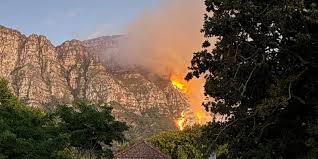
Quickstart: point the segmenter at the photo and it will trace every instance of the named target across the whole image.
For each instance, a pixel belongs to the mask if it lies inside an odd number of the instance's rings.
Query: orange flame
[[[197,92],[192,92],[193,84],[192,86],[188,83],[186,83],[186,81],[176,74],[174,74],[170,76],[170,80],[173,87],[179,91],[179,92],[184,93],[189,100],[191,105],[194,106],[194,105],[198,105],[198,97],[194,95]],[[191,120],[191,125],[193,124],[197,124],[201,125],[205,123],[207,121],[207,117],[205,113],[197,107],[195,109],[193,106],[191,111],[194,113],[194,118],[190,118],[192,117],[188,118]],[[181,132],[184,128],[186,124],[190,124],[189,123],[185,123],[187,119],[184,112],[182,112],[181,115],[181,117],[177,119],[177,125],[180,131],[181,129]]]
[[[175,88],[179,90],[179,91],[183,93],[187,93],[188,92],[186,84],[183,82],[182,83],[180,79],[179,81],[176,77],[171,77],[171,83],[174,87]]]
[[[181,112],[181,116],[177,121],[177,125],[180,131],[184,130],[186,120],[184,111]]]
[[[203,112],[197,112],[196,114],[197,120],[197,124],[200,124],[201,126],[204,116]]]

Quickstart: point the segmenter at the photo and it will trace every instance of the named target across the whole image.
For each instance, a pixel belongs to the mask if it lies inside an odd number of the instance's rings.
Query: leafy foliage
[[[103,155],[106,157],[112,157],[112,153],[110,148],[112,141],[124,141],[123,131],[129,128],[123,123],[115,120],[111,113],[111,108],[105,105],[100,105],[88,104],[84,102],[75,102],[74,105],[63,105],[57,108],[56,112],[48,115],[37,109],[28,107],[20,103],[16,97],[11,92],[6,81],[0,79],[0,158],[33,159],[47,159],[51,158],[60,159],[69,159],[76,158],[74,154],[83,150],[89,152],[89,158],[94,156],[99,157]]]
[[[206,148],[206,147],[201,137],[201,128],[199,127],[191,127],[193,128],[188,128],[183,131],[169,131],[163,132],[150,138],[149,141],[151,143],[156,147],[157,147],[164,153],[170,156],[174,159],[188,159],[190,158],[195,159],[199,159],[204,158],[203,156],[203,152]]]
[[[227,117],[225,122],[213,122],[214,127],[218,128],[218,132],[212,135],[213,139],[213,147],[226,144],[228,151],[227,158],[317,158],[317,114],[314,107],[318,105],[318,62],[318,7],[317,2],[312,0],[287,0],[283,1],[275,0],[252,0],[248,1],[240,0],[205,0],[207,13],[202,31],[205,37],[210,38],[203,43],[203,50],[194,54],[187,79],[204,75],[206,79],[205,94],[213,100],[204,104],[206,110]],[[211,50],[210,37],[217,38],[216,46]]]
[[[17,99],[10,91],[6,81],[0,79],[0,158],[34,159],[57,158],[57,154],[64,149],[64,147],[67,141],[67,137],[59,133],[59,129],[51,122],[48,120],[47,116],[38,110],[31,108],[29,108],[21,104]]]
[[[106,105],[100,104],[102,105],[88,104],[84,102],[79,101],[71,105],[61,105],[58,109],[54,115],[60,120],[59,125],[65,134],[69,134],[70,138],[70,146],[77,148],[80,151],[88,152],[90,158],[94,155],[98,157],[107,157],[112,158],[112,153],[110,147],[113,141],[119,141],[119,142],[124,140],[124,136],[123,132],[127,130],[128,128],[125,123],[114,120],[116,119],[111,115],[112,108]]]

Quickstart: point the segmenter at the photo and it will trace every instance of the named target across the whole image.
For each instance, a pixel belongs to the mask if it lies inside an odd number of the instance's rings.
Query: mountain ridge
[[[178,117],[179,113],[187,108],[189,104],[185,96],[179,92],[171,85],[169,80],[146,69],[137,67],[123,70],[115,65],[112,67],[112,61],[106,58],[113,56],[120,56],[118,52],[118,46],[123,35],[105,36],[81,41],[76,39],[68,40],[55,47],[48,38],[42,35],[32,34],[27,36],[16,30],[0,26],[0,75],[9,81],[11,87],[14,93],[18,96],[20,100],[28,105],[42,108],[49,111],[53,110],[58,102],[69,103],[76,99],[85,99],[97,102],[115,103],[113,112],[117,119],[128,122],[133,127],[131,131],[137,131],[131,134],[135,138],[149,136],[156,132],[150,132],[143,134],[153,125],[157,126],[161,130],[174,128],[174,119]],[[164,124],[156,124],[159,120],[151,117],[156,110],[160,119],[170,119]],[[128,118],[134,115],[138,120]]]

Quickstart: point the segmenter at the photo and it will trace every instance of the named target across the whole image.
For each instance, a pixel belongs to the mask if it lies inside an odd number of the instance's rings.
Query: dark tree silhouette
[[[213,139],[213,146],[228,144],[228,158],[317,158],[317,139],[318,71],[318,2],[311,0],[248,0],[205,0],[207,13],[202,31],[208,40],[203,43],[203,50],[194,54],[187,79],[204,75],[206,79],[205,92],[207,96],[214,99],[204,104],[207,110],[227,117],[226,122],[213,122],[212,125],[219,128],[218,133],[211,135]],[[217,41],[214,48],[210,51],[212,46],[209,41],[211,37],[216,37]]]

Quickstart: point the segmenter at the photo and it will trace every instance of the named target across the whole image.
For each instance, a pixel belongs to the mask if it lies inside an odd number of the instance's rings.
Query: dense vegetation
[[[62,151],[67,143],[67,135],[59,133],[59,129],[46,117],[44,113],[43,113],[38,110],[23,106],[17,99],[9,90],[6,81],[0,80],[0,158],[15,158],[19,159],[32,158],[34,159],[51,158],[57,157],[59,151]]]
[[[164,153],[168,155],[173,159],[203,159],[208,158],[215,155],[218,158],[222,158],[228,155],[228,144],[224,144],[216,145],[212,152],[210,146],[213,138],[213,134],[219,131],[218,127],[211,128],[211,125],[194,125],[187,127],[182,131],[165,131],[151,137],[148,140],[152,145],[160,149]]]
[[[219,146],[224,146],[229,152],[222,158],[317,158],[318,148],[318,70],[318,3],[312,0],[214,0],[205,0],[206,10],[205,20],[202,31],[207,39],[203,44],[203,50],[194,54],[190,68],[190,73],[186,76],[188,80],[194,77],[204,76],[206,80],[205,87],[205,95],[212,99],[204,104],[207,111],[222,115],[228,119],[222,122],[213,121],[210,125],[211,130],[205,132],[212,140],[211,150]],[[213,38],[217,39],[215,47],[210,45]]]
[[[149,141],[151,144],[158,148],[164,153],[170,156],[174,159],[201,159],[205,156],[203,156],[204,152],[203,151],[207,148],[206,144],[202,138],[202,130],[200,127],[196,126],[191,128],[187,128],[183,131],[166,131],[158,134],[150,138]]]
[[[123,132],[129,128],[125,124],[115,120],[111,113],[111,107],[101,104],[102,105],[89,104],[85,102],[76,102],[71,105],[61,105],[53,114],[47,114],[37,109],[28,107],[20,103],[17,98],[13,95],[9,89],[6,81],[0,79],[0,159],[10,159],[8,158],[25,159],[65,158],[77,158],[77,156],[87,156],[88,158],[95,157],[100,158],[102,157],[111,158],[112,154],[110,147],[113,141],[123,141],[124,137]]]

